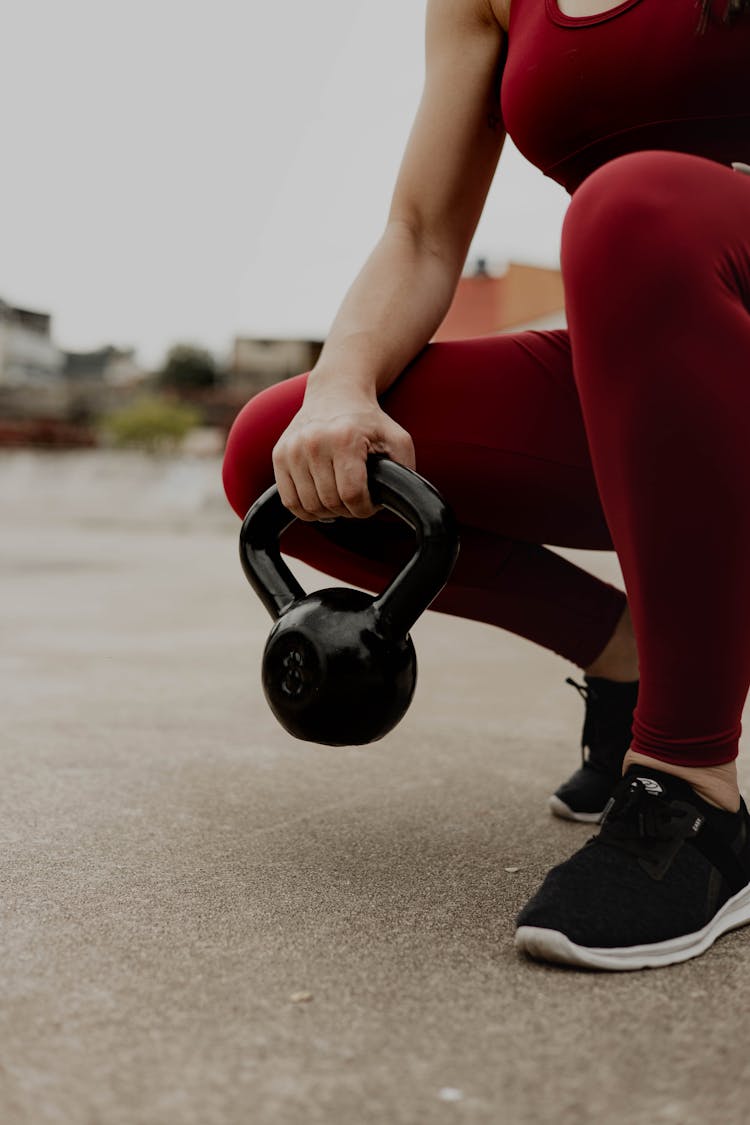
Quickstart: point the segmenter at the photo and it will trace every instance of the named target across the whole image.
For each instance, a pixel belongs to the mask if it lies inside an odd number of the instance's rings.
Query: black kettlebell
[[[437,490],[418,474],[382,456],[368,457],[368,487],[373,501],[400,516],[416,533],[416,552],[403,569],[379,597],[349,588],[330,588],[307,595],[280,556],[278,537],[296,518],[282,504],[275,485],[268,489],[247,512],[240,534],[240,556],[245,575],[276,622],[267,641],[263,657],[262,682],[269,705],[283,727],[295,737],[327,745],[360,745],[380,739],[400,721],[411,703],[416,683],[416,654],[408,631],[445,585],[460,550],[455,518]]]

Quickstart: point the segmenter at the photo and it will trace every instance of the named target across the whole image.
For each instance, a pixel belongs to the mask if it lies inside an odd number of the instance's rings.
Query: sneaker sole
[[[699,931],[657,943],[615,948],[586,947],[574,943],[560,931],[532,926],[520,926],[516,933],[515,947],[534,959],[595,969],[623,971],[660,967],[684,961],[702,955],[721,935],[750,923],[750,884],[726,902],[709,923]]]
[[[559,818],[584,823],[599,823],[603,810],[594,813],[580,812],[575,811],[559,798],[554,795],[549,798],[548,803],[551,813]]]

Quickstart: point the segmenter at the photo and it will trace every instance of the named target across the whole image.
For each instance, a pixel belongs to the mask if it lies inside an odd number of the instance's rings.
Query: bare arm
[[[316,366],[310,376],[303,406],[274,449],[274,466],[282,500],[299,518],[312,519],[343,515],[367,516],[373,511],[366,488],[365,460],[369,452],[385,452],[405,464],[415,464],[410,436],[378,407],[377,396],[382,394],[433,335],[449,307],[500,156],[505,136],[499,117],[499,63],[504,36],[486,0],[428,0],[426,34],[426,76],[424,90],[397,179],[386,228],[343,301]]]

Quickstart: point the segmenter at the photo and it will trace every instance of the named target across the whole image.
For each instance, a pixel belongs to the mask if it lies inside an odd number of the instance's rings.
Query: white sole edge
[[[551,813],[559,818],[584,823],[599,823],[602,815],[603,811],[595,813],[580,813],[573,810],[557,796],[554,795],[548,798],[548,803]]]
[[[530,926],[519,926],[515,936],[515,947],[534,959],[595,969],[623,971],[660,967],[688,960],[705,952],[721,935],[750,923],[750,883],[727,901],[708,924],[699,931],[657,943],[615,948],[586,947],[574,943],[560,931]]]

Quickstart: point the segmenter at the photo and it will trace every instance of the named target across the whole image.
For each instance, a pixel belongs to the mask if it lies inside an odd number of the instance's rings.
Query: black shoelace
[[[599,835],[589,842],[626,851],[636,857],[641,867],[654,879],[661,880],[684,843],[695,838],[705,825],[705,818],[696,807],[687,802],[667,799],[649,790],[643,779],[632,778],[619,784],[605,810]]]
[[[591,684],[579,684],[569,676],[565,682],[575,687],[587,704],[581,740],[581,751],[582,763],[608,775],[618,775],[624,754],[630,742],[632,717],[632,692],[622,690],[622,685],[618,684],[608,694],[601,693]]]

